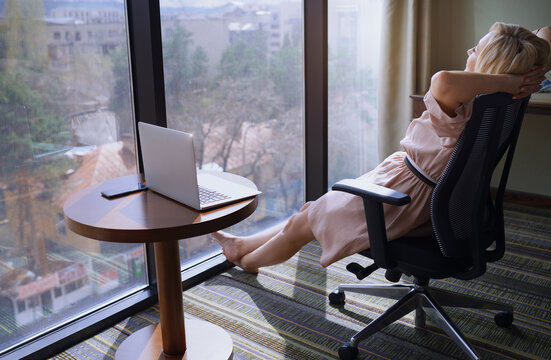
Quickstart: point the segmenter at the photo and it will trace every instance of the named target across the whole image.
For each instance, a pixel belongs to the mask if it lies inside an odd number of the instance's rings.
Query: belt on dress
[[[436,181],[429,176],[422,170],[409,158],[407,154],[405,155],[404,161],[409,170],[418,178],[427,184],[432,187],[436,187]]]

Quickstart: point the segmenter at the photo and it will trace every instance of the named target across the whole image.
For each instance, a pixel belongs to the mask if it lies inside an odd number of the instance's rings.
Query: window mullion
[[[158,0],[148,1],[127,1],[128,36],[133,94],[133,103],[136,123],[140,121],[166,127],[166,113],[164,83],[161,28],[160,15],[160,6]],[[143,168],[139,146],[139,140],[136,135],[140,172]]]
[[[305,126],[305,193],[307,201],[314,200],[324,194],[328,188],[328,99],[327,95],[328,87],[327,69],[328,63],[328,39],[327,35],[328,23],[328,11],[327,0],[309,0],[304,2],[304,70],[305,92],[304,96]]]

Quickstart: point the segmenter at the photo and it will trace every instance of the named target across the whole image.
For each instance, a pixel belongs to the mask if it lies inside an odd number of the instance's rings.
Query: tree
[[[208,61],[208,57],[204,49],[200,46],[195,48],[191,57],[191,76],[192,84],[196,87],[200,87],[205,85],[209,82],[207,81]]]
[[[329,48],[328,62],[329,70],[328,72],[329,78],[328,82],[329,86],[329,96],[332,97],[332,93],[346,91],[353,91],[358,89],[358,77],[356,77],[356,64],[349,50],[343,47],[339,47],[336,54]]]
[[[206,163],[213,160],[207,158],[207,142],[211,137],[214,130],[222,119],[219,115],[220,110],[211,93],[205,89],[193,91],[187,91],[185,95],[182,99],[182,111],[171,115],[173,127],[179,130],[188,132],[193,134],[194,138],[195,154],[197,165],[200,169]]]
[[[217,106],[219,119],[218,123],[217,146],[218,150],[214,160],[219,161],[223,169],[228,170],[228,164],[232,151],[233,145],[238,139],[244,123],[248,123],[253,124],[263,122],[273,119],[279,112],[281,108],[281,103],[280,99],[273,91],[273,84],[264,79],[255,81],[256,80],[236,78],[237,79],[225,79],[220,81],[217,88],[214,91],[214,100]]]
[[[236,39],[222,54],[219,67],[219,77],[222,78],[256,78],[263,77],[267,64],[267,50],[266,33],[259,31],[255,31],[252,35],[250,41],[246,41],[242,38]]]
[[[41,67],[45,66],[47,63],[47,52],[46,31],[46,27],[44,19],[45,14],[43,0],[29,0],[21,2],[22,7],[22,11],[25,16],[26,23],[24,29],[24,33],[25,55],[27,59],[32,59],[35,65]]]
[[[6,73],[0,73],[0,106],[2,110],[2,121],[0,121],[0,162],[3,166],[0,173],[4,178],[14,169],[21,166],[28,160],[32,159],[32,142],[64,143],[67,139],[67,135],[64,131],[64,123],[62,119],[53,115],[44,105],[39,95],[33,91],[23,82]]]
[[[5,4],[4,15],[7,19],[6,48],[6,53],[5,55],[7,59],[17,59],[29,61],[31,66],[41,68],[47,64],[47,43],[45,39],[44,5],[42,0],[30,0],[26,1],[14,0],[7,0]]]
[[[12,75],[12,79],[16,78],[18,82],[26,83],[30,89],[34,89],[45,107],[55,110],[56,97],[63,98],[62,81],[57,77],[45,71],[48,63],[47,52],[46,31],[44,19],[44,9],[43,0],[6,0],[3,14],[6,21],[1,29],[2,49],[0,56],[4,58],[3,65],[3,71]]]
[[[208,67],[208,58],[206,53],[202,47],[195,47],[192,52],[193,41],[191,39],[192,34],[178,24],[174,29],[173,35],[163,45],[163,57],[167,110],[171,113],[175,114],[181,112],[183,108],[183,99],[187,96],[186,91],[199,88],[206,86],[208,82],[206,78]]]
[[[4,37],[6,42],[6,49],[5,58],[10,59],[14,59],[21,58],[25,48],[22,48],[24,28],[25,23],[23,17],[20,1],[14,0],[9,0],[5,2],[4,15],[7,19],[7,26],[6,33]]]
[[[264,150],[269,157],[267,161],[268,166],[263,170],[266,171],[270,168],[271,179],[269,183],[263,184],[268,194],[272,193],[272,198],[282,199],[280,210],[286,214],[289,215],[297,211],[303,205],[303,185],[302,181],[304,170],[302,154],[304,150],[303,133],[302,108],[295,107],[279,114],[279,118],[271,123],[272,136],[264,143]]]
[[[302,69],[303,69],[302,58],[302,49],[301,44],[297,44],[293,45],[287,34],[284,39],[283,45],[279,51],[274,54],[270,64],[270,77],[274,84],[276,93],[281,94],[283,98],[283,102],[286,109],[296,106],[302,105],[303,91],[302,86],[303,82]]]
[[[163,57],[165,80],[165,88],[167,93],[178,96],[190,85],[191,77],[190,47],[192,43],[191,38],[192,34],[179,25],[174,28],[172,37],[163,44]]]
[[[64,121],[52,114],[42,101],[39,95],[18,79],[9,74],[0,73],[0,109],[2,116],[0,123],[0,181],[8,186],[8,189],[18,195],[14,210],[17,214],[17,224],[10,224],[17,227],[12,233],[14,242],[21,244],[21,248],[27,252],[27,259],[30,269],[39,274],[43,269],[40,259],[36,257],[35,246],[30,238],[37,236],[38,230],[34,221],[30,204],[31,198],[35,196],[50,197],[55,190],[59,178],[68,169],[72,167],[71,160],[65,157],[53,156],[67,140],[67,134],[64,130]]]
[[[119,129],[121,134],[132,134],[132,110],[128,58],[126,47],[120,46],[114,51],[110,53],[112,68],[112,73],[114,78],[112,95],[110,99],[110,108],[117,116],[119,123]]]

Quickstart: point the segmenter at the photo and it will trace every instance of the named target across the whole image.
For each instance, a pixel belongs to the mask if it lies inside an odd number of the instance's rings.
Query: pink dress
[[[465,103],[455,110],[457,116],[451,117],[444,112],[429,91],[423,99],[427,109],[421,116],[411,122],[401,143],[402,151],[396,152],[388,157],[374,169],[358,178],[365,181],[390,188],[408,194],[411,198],[411,202],[404,206],[383,205],[388,240],[393,240],[407,234],[413,236],[431,233],[430,214],[430,201],[432,188],[413,174],[403,161],[407,153],[410,159],[426,174],[436,181],[440,178],[456,144],[458,138],[471,114],[473,101]],[[320,243],[322,248],[321,265],[325,267],[345,257],[366,249],[370,247],[362,198],[343,192],[330,191],[307,206],[309,224],[315,237]]]

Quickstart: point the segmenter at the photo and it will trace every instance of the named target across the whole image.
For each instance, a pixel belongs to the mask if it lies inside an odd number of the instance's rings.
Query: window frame
[[[314,200],[327,191],[327,145],[328,141],[327,124],[327,24],[328,0],[303,0],[304,72],[304,121],[305,151],[304,155],[305,169],[305,201]],[[166,116],[162,51],[160,5],[158,0],[148,1],[125,1],[127,39],[129,52],[130,82],[135,125],[140,121],[166,127]],[[0,357],[25,359],[51,357],[136,313],[154,305],[158,301],[156,285],[156,277],[153,244],[146,244],[145,250],[148,285],[121,298],[58,325],[52,329],[35,335],[8,349],[0,349]],[[184,290],[196,285],[211,277],[232,267],[221,253],[183,270],[182,275],[182,286]],[[143,164],[138,139],[135,133],[135,147],[139,172],[143,171]]]

